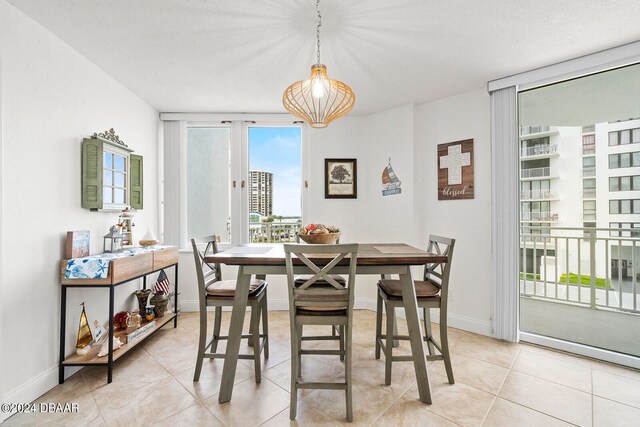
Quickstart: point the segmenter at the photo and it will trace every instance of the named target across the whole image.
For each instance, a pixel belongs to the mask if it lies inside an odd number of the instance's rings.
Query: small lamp
[[[104,242],[103,253],[109,253],[118,252],[122,250],[122,241],[124,237],[123,235],[119,233],[117,228],[115,225],[110,228],[109,234],[108,232],[104,237]]]

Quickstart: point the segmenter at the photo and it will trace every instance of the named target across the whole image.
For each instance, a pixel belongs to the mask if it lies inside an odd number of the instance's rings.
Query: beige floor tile
[[[593,370],[603,371],[627,377],[633,379],[640,380],[640,370],[630,368],[615,364],[599,361],[594,360],[591,364]]]
[[[593,405],[594,403],[594,427],[626,427],[640,424],[640,409],[602,398],[594,396]]]
[[[540,426],[553,427],[572,426],[570,424],[542,413],[498,397],[495,401],[482,427],[511,427],[515,426],[522,427],[536,427]]]
[[[289,425],[292,426],[306,426],[310,425],[317,426],[335,426],[337,422],[311,406],[299,400],[298,399],[297,411],[295,420],[291,422],[289,408],[285,409],[262,425],[264,427],[277,427]]]
[[[570,387],[586,392],[591,393],[591,367],[579,363],[575,363],[575,360],[552,357],[547,354],[538,353],[526,351],[521,351],[518,356],[512,368],[514,370]]]
[[[463,334],[459,332],[450,341],[450,354],[463,355],[479,359],[494,364],[508,368],[512,366],[521,349],[521,345],[498,340],[492,338],[464,332]]]
[[[150,384],[162,379],[170,377],[169,372],[159,363],[154,359],[141,347],[137,346],[131,351],[116,361],[113,368],[113,381],[111,384],[107,383],[107,370],[105,366],[88,366],[82,369],[80,373],[91,391],[106,387],[126,387],[132,383],[143,384]]]
[[[631,378],[602,371],[593,370],[593,393],[595,395],[636,407],[640,409],[640,381]]]
[[[196,404],[173,415],[161,421],[152,425],[159,427],[162,426],[170,427],[181,426],[199,426],[222,427],[225,425],[217,419],[212,413],[199,403]]]
[[[480,426],[494,399],[493,395],[462,383],[457,383],[453,385],[449,384],[446,377],[432,373],[429,376],[432,394],[432,405],[426,405],[428,410],[457,424],[464,426]],[[411,400],[418,401],[418,390],[417,385],[413,385],[402,397]]]
[[[482,360],[460,355],[461,356],[452,356],[452,367],[455,381],[463,383],[487,392],[494,394],[498,393],[509,371],[509,369],[486,362]],[[445,365],[443,361],[438,361],[429,371],[446,377]]]
[[[545,347],[527,343],[520,344],[522,351],[541,355],[569,362],[575,365],[586,367],[591,367],[592,363],[592,359],[569,353]]]
[[[262,372],[265,372],[271,368],[278,365],[287,360],[291,357],[291,351],[290,347],[279,342],[270,340],[269,356],[266,360],[263,353],[261,360],[261,368]],[[243,340],[240,351],[242,353],[250,354],[253,352],[253,348],[248,347],[245,340]],[[254,361],[251,359],[240,359],[239,363],[251,368],[253,371],[254,367]]]
[[[143,385],[132,384],[127,387],[103,387],[93,392],[94,399],[103,417],[108,425],[124,425],[149,424],[160,421],[189,407],[196,403],[196,399],[180,385],[178,381],[171,377],[156,381],[155,383]]]
[[[161,365],[171,374],[175,374],[189,368],[195,367],[195,363],[197,356],[198,339],[195,335],[186,333],[176,332],[172,329],[163,335],[159,335],[164,331],[159,331],[154,335],[155,340],[147,344],[146,341],[143,345],[144,350],[157,362]]]
[[[415,399],[409,399],[402,397],[395,402],[375,423],[374,426],[385,427],[419,427],[423,426],[428,427],[453,427],[458,425],[428,410],[429,406]]]
[[[217,394],[203,401],[204,406],[226,425],[248,427],[260,425],[273,417],[288,407],[290,398],[289,393],[267,379],[263,378],[261,384],[256,384],[250,378],[236,385],[235,384],[231,401],[220,405]]]
[[[511,371],[506,380],[499,394],[500,397],[568,422],[584,426],[590,426],[592,421],[592,414],[591,395],[587,393],[515,371]]]
[[[385,362],[382,356],[380,360],[376,360],[371,353],[368,360],[358,362],[353,365],[353,375],[373,386],[382,387],[396,397],[401,395],[410,387],[417,382],[412,362],[394,362],[392,365],[392,370],[391,385],[387,386],[384,385],[385,377]]]
[[[317,359],[303,356],[302,375],[304,381],[321,382],[330,382],[340,375],[344,375],[344,367],[338,365],[325,363]],[[291,386],[291,376],[290,359],[264,372],[264,376],[285,390],[290,392]],[[312,392],[312,390],[305,389],[299,391],[299,396],[304,396]]]
[[[396,397],[381,387],[377,386],[373,386],[357,378],[354,378],[352,387],[353,399],[353,423],[350,425],[370,425],[392,405]],[[305,402],[337,422],[346,422],[346,407],[345,392],[340,390],[316,390],[301,399]]]
[[[78,426],[92,425],[101,426],[106,425],[96,405],[89,389],[80,374],[75,374],[67,379],[64,384],[58,386],[43,395],[34,402],[35,412],[16,414],[3,422],[1,426],[28,426],[53,425]],[[48,404],[77,404],[77,412],[51,412]]]
[[[174,376],[192,395],[201,400],[206,399],[218,393],[220,386],[222,376],[223,364],[223,360],[217,359],[207,359],[203,361],[203,366],[199,380],[194,383],[193,378],[195,367],[188,368],[185,370],[175,374]],[[234,383],[237,384],[249,378],[253,378],[253,369],[238,363]]]

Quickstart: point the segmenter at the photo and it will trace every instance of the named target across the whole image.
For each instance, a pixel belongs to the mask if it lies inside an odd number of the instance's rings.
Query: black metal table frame
[[[90,365],[107,366],[107,382],[112,383],[113,359],[113,344],[114,326],[113,322],[115,287],[142,278],[143,280],[143,289],[147,289],[147,276],[166,268],[175,267],[174,314],[174,328],[177,328],[178,312],[178,262],[145,273],[114,284],[61,284],[61,310],[60,333],[60,350],[59,373],[59,384],[63,384],[65,380],[64,375],[64,370],[66,366],[86,366]],[[66,316],[67,288],[109,288],[109,314],[108,349],[107,362],[103,363],[64,363],[65,358]],[[151,335],[161,328],[158,328],[149,333],[145,338]]]

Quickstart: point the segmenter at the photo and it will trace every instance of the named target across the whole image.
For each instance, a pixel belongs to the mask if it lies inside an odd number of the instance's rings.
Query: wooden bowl
[[[339,231],[334,233],[320,234],[308,234],[304,235],[298,234],[299,238],[303,241],[309,244],[335,244],[340,237],[341,233]]]
[[[149,246],[157,244],[159,242],[156,240],[140,240],[139,242],[140,246]]]

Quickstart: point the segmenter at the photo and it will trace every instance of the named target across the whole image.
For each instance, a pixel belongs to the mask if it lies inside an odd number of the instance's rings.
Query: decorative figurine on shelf
[[[153,320],[154,316],[154,306],[150,305],[147,305],[145,309],[145,318],[148,322],[149,321]]]
[[[121,213],[119,216],[119,221],[118,225],[120,228],[120,232],[123,237],[122,243],[124,247],[129,246],[133,246],[134,243],[132,233],[132,229],[135,225],[133,222],[133,216],[134,212],[127,206]]]
[[[113,321],[114,325],[114,329],[123,329],[127,327],[127,318],[129,317],[129,313],[125,311],[121,311],[123,312],[116,313],[114,316]]]
[[[93,340],[93,336],[87,320],[84,302],[80,305],[82,305],[82,310],[80,318],[77,339],[76,353],[79,355],[86,355],[89,351],[91,346],[90,345]]]
[[[140,311],[136,309],[129,315],[126,321],[127,327],[132,328],[139,328],[141,324],[142,318],[142,317],[139,312]]]
[[[118,232],[117,226],[113,225],[110,229],[109,233],[104,236],[104,242],[103,253],[109,253],[118,252],[122,251],[122,247],[123,235]]]
[[[134,293],[136,297],[138,300],[139,308],[139,312],[141,313],[145,313],[145,310],[147,305],[147,301],[151,291],[150,289],[139,289],[141,290],[136,290]]]
[[[98,354],[98,357],[102,357],[108,354],[108,347],[109,343],[108,340],[105,340]],[[116,350],[122,347],[123,344],[118,337],[114,336],[113,339],[113,350]]]

